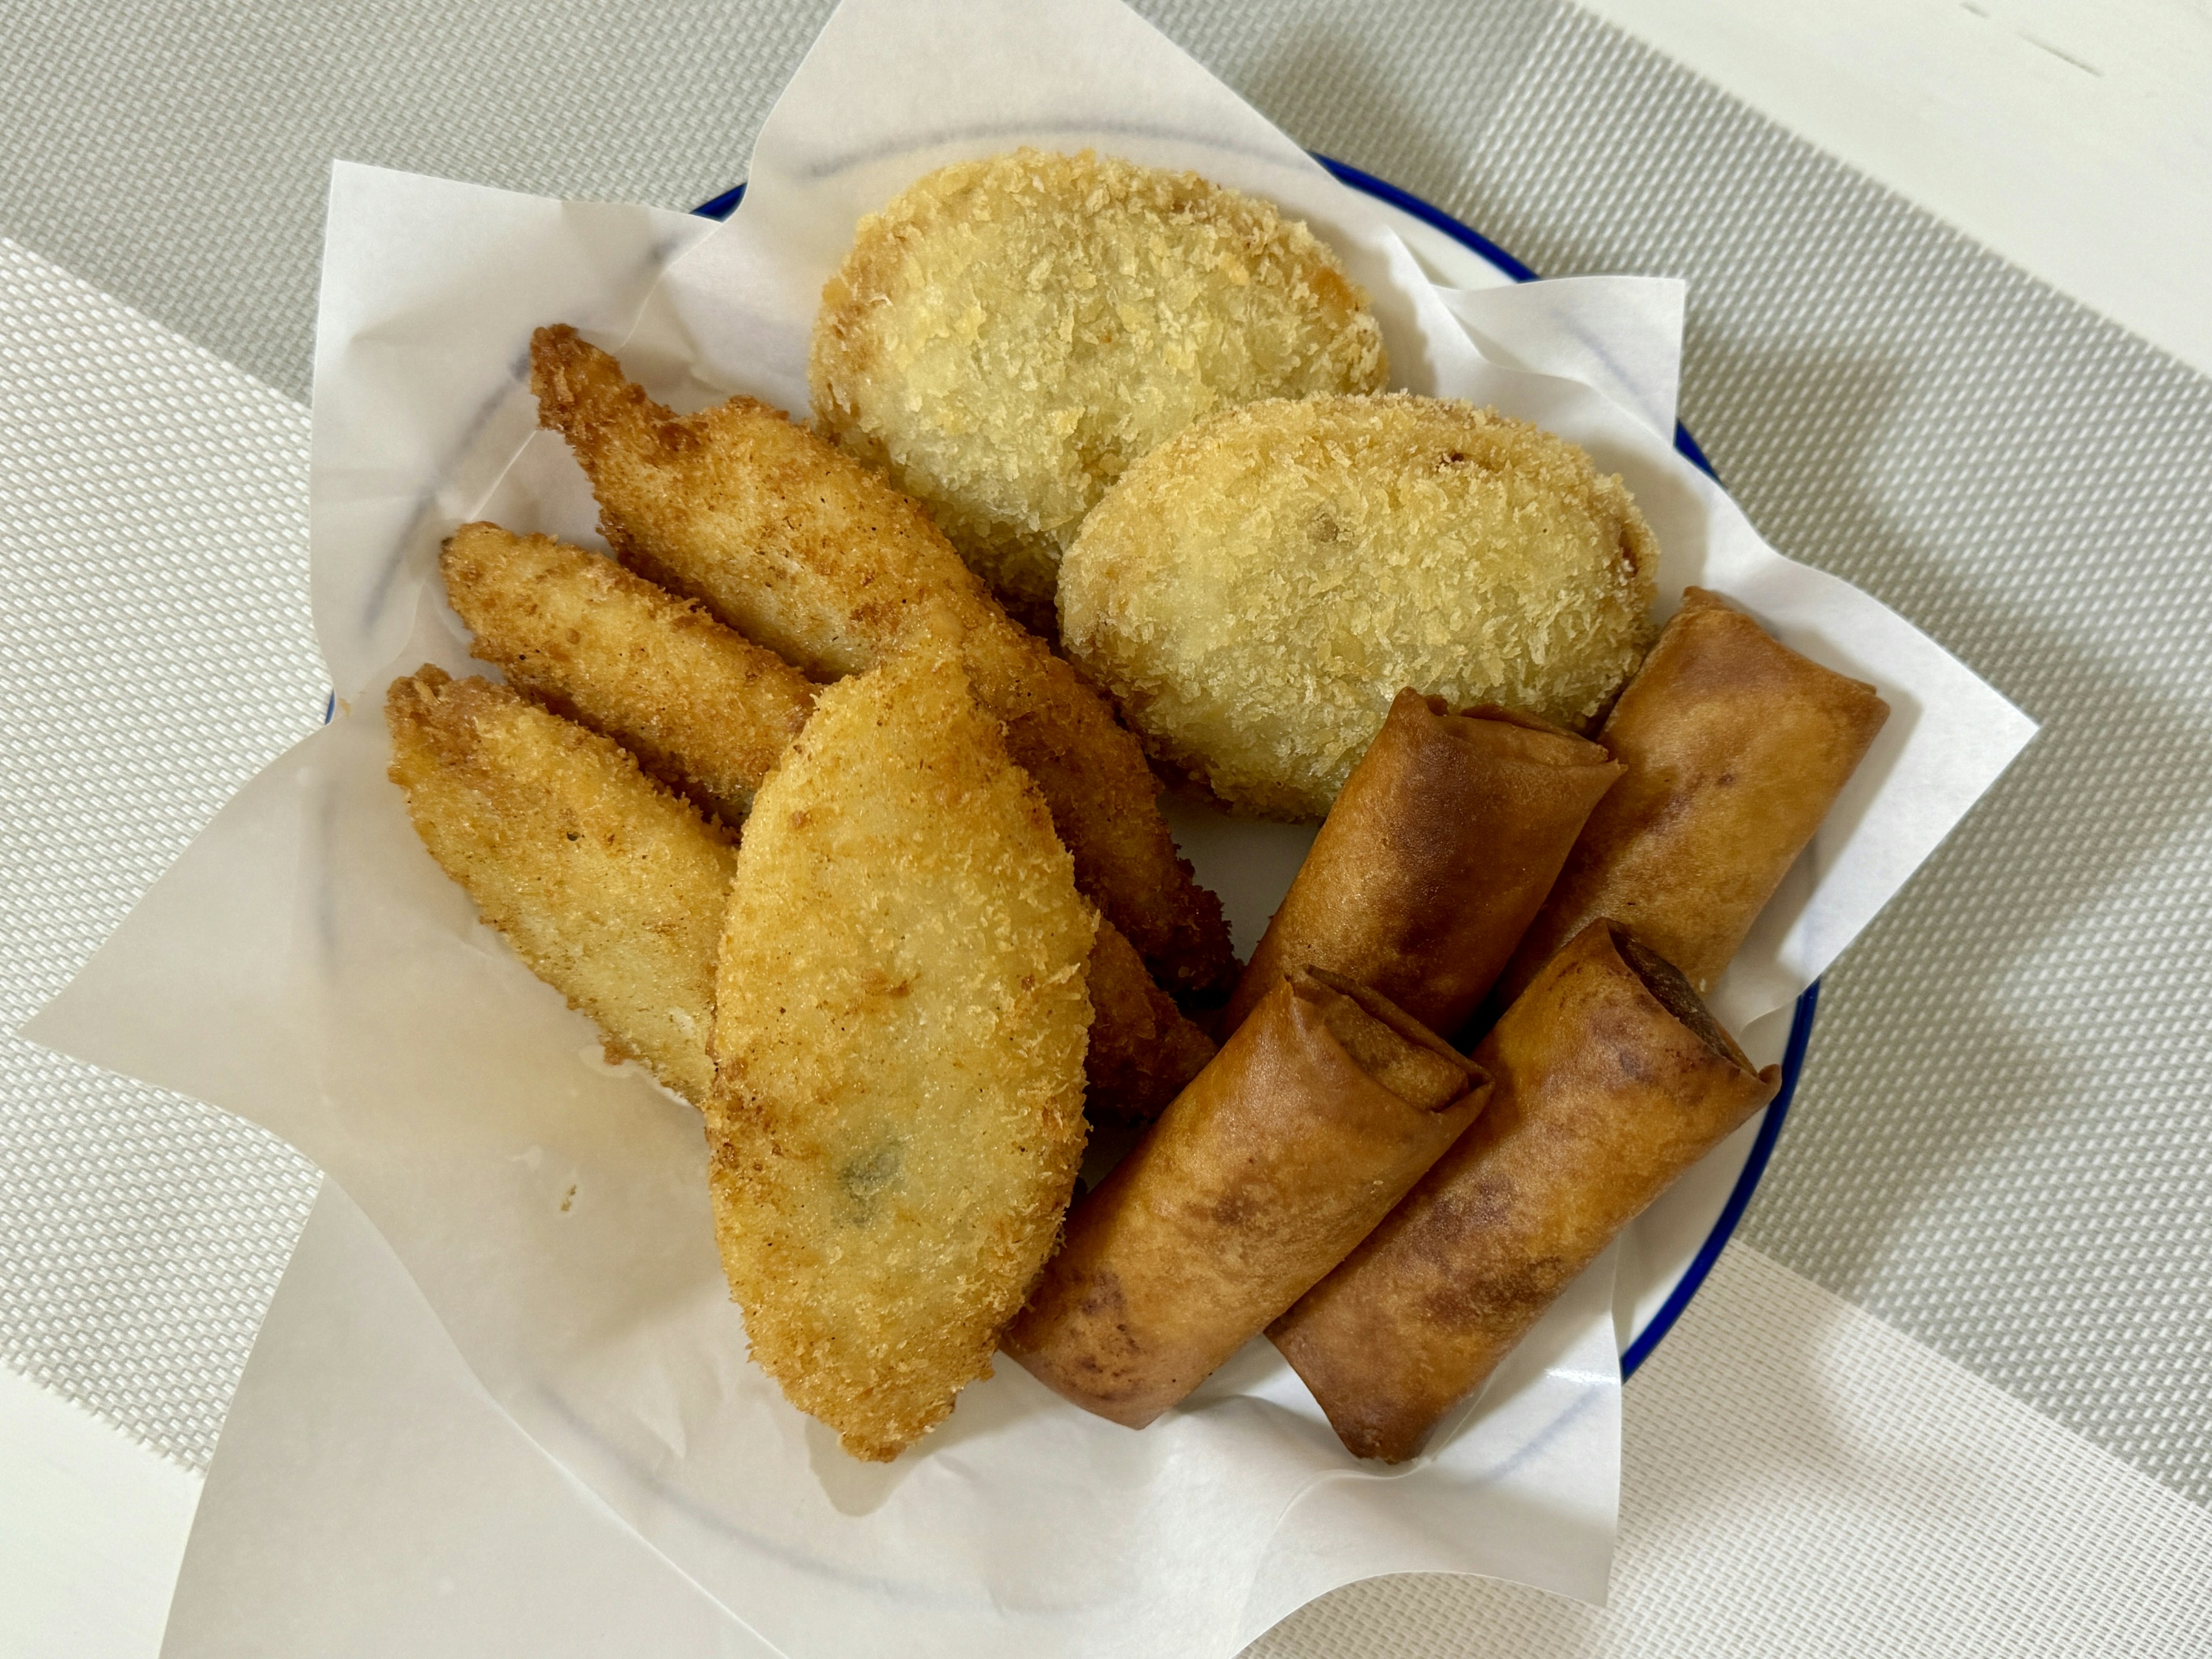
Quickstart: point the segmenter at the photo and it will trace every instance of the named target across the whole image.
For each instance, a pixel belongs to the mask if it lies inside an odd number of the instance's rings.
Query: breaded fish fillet
[[[1620,478],[1601,475],[1578,447],[1532,425],[1461,403],[1396,395],[1257,403],[1214,416],[1152,451],[1100,502],[1062,563],[1060,597],[1065,648],[1115,696],[1158,756],[1200,778],[1230,804],[1268,817],[1322,817],[1402,688],[1443,697],[1454,708],[1496,703],[1570,727],[1587,726],[1633,672],[1647,643],[1658,548]]]
[[[1006,746],[1044,794],[1081,886],[1138,951],[1155,976],[1177,995],[1225,995],[1237,968],[1218,898],[1196,885],[1158,809],[1158,786],[1134,738],[1066,662],[1006,616],[918,506],[867,469],[765,404],[738,398],[679,419],[626,380],[616,361],[565,327],[550,327],[532,337],[533,379],[544,424],[564,434],[594,487],[607,538],[629,566],[665,586],[703,601],[722,621],[820,678],[858,672],[930,639],[951,639],[978,702],[1004,724]]]
[[[1388,374],[1379,325],[1331,249],[1269,204],[1200,178],[1097,155],[1022,150],[932,172],[859,224],[853,248],[824,289],[810,356],[811,398],[817,426],[917,499],[1018,618],[1049,634],[1058,562],[1083,518],[1124,470],[1166,438],[1218,409],[1266,398],[1380,391]]]
[[[1084,1147],[1083,1058],[1091,1009],[1085,982],[1094,921],[1043,803],[949,659],[915,656],[825,690],[807,726],[761,789],[738,861],[722,941],[714,1048],[720,1070],[707,1109],[714,1203],[722,1261],[757,1361],[795,1405],[833,1426],[852,1455],[888,1461],[950,1413],[958,1389],[988,1372],[997,1336],[1051,1249]]]
[[[653,774],[687,792],[733,827],[749,810],[753,791],[807,717],[816,688],[781,658],[719,624],[698,604],[680,599],[612,562],[544,536],[518,537],[490,523],[465,524],[445,544],[441,564],[451,604],[476,635],[471,654],[501,667],[508,681],[629,747]]]
[[[412,677],[393,681],[386,704],[394,755],[389,775],[405,793],[412,822],[434,858],[536,974],[599,1024],[610,1057],[641,1060],[664,1084],[696,1103],[704,1100],[713,1074],[707,1048],[714,1010],[714,967],[735,857],[731,847],[688,805],[644,775],[631,756],[611,740],[546,712],[509,689],[475,678],[457,682],[428,665]]]

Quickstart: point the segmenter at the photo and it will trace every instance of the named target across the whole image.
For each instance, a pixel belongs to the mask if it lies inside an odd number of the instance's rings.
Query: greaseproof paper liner
[[[1399,385],[1493,404],[1574,437],[1628,482],[1661,538],[1662,605],[1694,580],[1737,598],[1795,647],[1879,685],[1895,710],[1881,741],[1713,999],[1738,1029],[1786,1003],[1860,930],[2024,744],[2033,727],[1968,671],[1871,599],[1769,550],[1725,495],[1668,447],[1679,349],[1680,290],[1606,281],[1451,293],[1432,287],[1375,204],[1343,189],[1255,112],[1115,0],[846,0],[761,131],[744,203],[726,227],[641,208],[554,202],[349,166],[334,174],[318,343],[311,515],[316,623],[343,712],[243,790],[29,1032],[45,1042],[253,1117],[335,1176],[389,1241],[495,1400],[688,1576],[795,1659],[887,1647],[917,1654],[1228,1654],[1336,1583],[1391,1571],[1480,1571],[1601,1600],[1618,1488],[1619,1407],[1611,1254],[1577,1284],[1428,1457],[1390,1472],[1356,1464],[1271,1348],[1256,1343],[1170,1417],[1138,1435],[1075,1412],[1011,1365],[966,1392],[950,1422],[890,1467],[854,1464],[750,1366],[714,1257],[697,1117],[629,1070],[605,1066],[588,1025],[524,970],[422,851],[383,771],[382,686],[425,660],[471,672],[434,575],[438,542],[476,515],[596,544],[594,506],[559,440],[538,431],[524,383],[531,328],[572,321],[679,407],[742,391],[799,409],[814,301],[861,215],[930,167],[1030,142],[1188,167],[1276,200],[1334,244],[1376,301]],[[1202,821],[1176,817],[1204,875],[1227,890],[1246,948],[1295,867],[1298,832]]]

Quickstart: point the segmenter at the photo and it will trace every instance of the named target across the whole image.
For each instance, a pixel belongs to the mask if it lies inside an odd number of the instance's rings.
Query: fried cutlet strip
[[[706,1047],[714,1012],[714,965],[735,854],[692,807],[645,775],[619,744],[539,708],[510,689],[473,678],[455,682],[436,666],[392,683],[386,705],[394,756],[389,775],[405,793],[413,823],[434,858],[535,973],[599,1025],[610,1058],[641,1060],[663,1084],[696,1103],[704,1100],[713,1073]]]
[[[1009,757],[996,721],[976,707],[957,663],[940,655],[905,658],[825,690],[806,728],[761,789],[739,853],[722,939],[714,1048],[720,1070],[706,1111],[718,1243],[755,1358],[794,1405],[834,1427],[852,1455],[888,1461],[948,1414],[959,1389],[988,1373],[996,1339],[1049,1253],[1073,1188],[1085,1139],[1082,1062],[1091,1015],[1085,968],[1096,922],[1037,789]]]
[[[441,564],[451,604],[476,635],[471,653],[501,668],[509,682],[629,748],[651,771],[735,826],[750,809],[753,791],[808,716],[816,688],[780,657],[718,623],[696,603],[679,599],[617,564],[545,536],[518,537],[493,524],[465,524],[446,544]]]
[[[1130,943],[1102,917],[1090,961],[1090,991],[1095,1012],[1086,1059],[1087,1102],[1094,1115],[1135,1122],[1151,1122],[1205,1066],[1216,1053],[1216,1044],[1157,986]]]
[[[602,507],[604,532],[625,563],[665,586],[702,601],[727,624],[821,678],[860,672],[931,637],[951,638],[978,702],[1004,724],[1008,752],[1036,781],[1075,864],[1079,883],[1177,996],[1225,994],[1237,967],[1218,898],[1196,885],[1158,809],[1158,786],[1134,738],[1066,663],[1007,617],[917,505],[833,446],[765,404],[742,397],[681,418],[653,402],[609,356],[564,326],[540,329],[532,340],[533,380],[544,424],[565,434]]]
[[[522,538],[481,522],[464,526],[447,544],[442,564],[453,606],[476,632],[475,655],[501,665],[513,682],[630,749],[661,780],[705,805],[733,828],[750,808],[754,792],[805,719],[817,688],[772,653],[724,628],[695,604],[679,599],[610,561],[544,537]],[[1157,986],[1122,934],[1102,920],[1091,971],[1096,1012],[1087,1061],[1089,1104],[1099,1114],[1127,1121],[1150,1121],[1212,1055],[1213,1045]]]

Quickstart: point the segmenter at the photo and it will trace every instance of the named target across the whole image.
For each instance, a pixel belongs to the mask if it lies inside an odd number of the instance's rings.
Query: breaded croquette
[[[988,1372],[996,1338],[1051,1249],[1081,1159],[1083,1054],[1091,1012],[1085,983],[1094,922],[1043,802],[949,658],[914,655],[829,688],[793,748],[761,788],[738,860],[722,941],[714,1048],[720,1071],[706,1110],[717,1235],[731,1289],[744,1316],[753,1357],[798,1407],[830,1425],[854,1456],[888,1461],[950,1413],[957,1390]]]
[[[389,775],[405,793],[411,820],[431,854],[535,973],[599,1024],[610,1058],[641,1060],[667,1086],[696,1103],[704,1101],[713,1073],[707,1047],[714,1006],[714,967],[735,854],[693,808],[646,776],[632,757],[612,741],[544,710],[509,689],[475,678],[455,682],[434,665],[392,682],[386,705],[394,756]]]
[[[1158,785],[1135,739],[1068,665],[1006,616],[918,506],[861,465],[767,405],[742,397],[679,418],[626,380],[616,361],[565,327],[546,327],[532,337],[533,382],[544,424],[565,434],[599,497],[604,534],[627,565],[665,586],[703,601],[721,621],[820,678],[860,672],[932,639],[951,639],[978,702],[1003,724],[1009,753],[1035,779],[1075,865],[1079,884],[1130,940],[1157,979],[1179,997],[1225,995],[1237,968],[1218,899],[1196,884],[1158,808]]]
[[[1018,618],[1049,633],[1058,562],[1085,514],[1124,470],[1160,442],[1216,410],[1261,398],[1380,391],[1388,372],[1379,325],[1331,249],[1269,204],[1202,179],[1085,152],[1070,155],[1027,149],[932,172],[859,224],[853,249],[824,289],[810,356],[811,393],[817,426],[918,500]]]
[[[807,717],[816,688],[781,658],[720,625],[697,604],[678,599],[611,562],[544,536],[519,537],[489,523],[465,524],[446,544],[441,564],[450,601],[476,635],[471,654],[501,666],[508,681],[629,747],[651,771],[734,826],[749,810],[753,791]]]
[[[1062,565],[1060,596],[1065,648],[1112,694],[1159,757],[1199,778],[1230,805],[1266,817],[1322,817],[1404,687],[1461,707],[1493,703],[1584,729],[1632,673],[1646,646],[1658,548],[1620,478],[1600,475],[1583,450],[1532,425],[1462,403],[1396,395],[1258,403],[1217,416],[1164,444],[1138,464],[1091,514]]]

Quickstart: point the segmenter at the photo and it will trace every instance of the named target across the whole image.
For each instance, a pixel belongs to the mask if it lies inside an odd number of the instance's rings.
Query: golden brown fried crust
[[[625,379],[615,360],[562,326],[540,329],[532,340],[533,380],[544,424],[564,434],[594,486],[605,536],[626,564],[663,586],[702,601],[721,621],[821,678],[859,672],[933,640],[951,641],[979,702],[1004,724],[1006,747],[1045,795],[1082,887],[1137,949],[1157,977],[1180,996],[1224,995],[1237,968],[1218,898],[1197,886],[1158,811],[1158,786],[1134,738],[1068,665],[1005,615],[916,504],[832,446],[763,404],[739,398],[679,419]]]
[[[1162,441],[1217,409],[1264,398],[1380,390],[1388,376],[1379,325],[1331,250],[1270,204],[1202,179],[1085,152],[1067,155],[1026,149],[933,172],[858,225],[854,247],[824,289],[809,362],[811,398],[818,427],[923,503],[967,560],[1026,623],[1050,632],[1056,565],[1082,519],[1124,470]]]
[[[1536,427],[1461,403],[1397,394],[1257,403],[1214,416],[1155,449],[1097,506],[1062,562],[1059,592],[1065,648],[1114,697],[1156,753],[1244,811],[1290,818],[1323,817],[1401,687],[1443,697],[1454,708],[1493,703],[1579,730],[1603,710],[1642,657],[1659,552],[1650,532],[1619,478],[1601,476],[1580,448]]]
[[[1079,895],[1045,805],[950,661],[915,656],[824,690],[809,725],[760,791],[738,859],[721,947],[714,1050],[720,1070],[707,1113],[718,1242],[757,1360],[796,1406],[835,1427],[850,1454],[890,1459],[950,1413],[957,1390],[988,1371],[998,1334],[1049,1253],[1079,1167],[1085,1133],[1081,1108],[1094,910]]]
[[[475,635],[472,655],[501,666],[509,682],[628,746],[651,771],[734,826],[749,810],[753,793],[810,712],[815,687],[783,659],[723,626],[696,603],[678,599],[620,565],[544,536],[519,537],[489,523],[471,523],[447,541],[441,562],[448,597]]]
[[[1216,1046],[1152,981],[1133,948],[1110,923],[1102,919],[1091,958],[1089,987],[1095,1012],[1086,1060],[1087,1102],[1094,1115],[1133,1122],[1151,1122],[1212,1057]]]
[[[643,775],[632,757],[614,742],[539,708],[513,690],[475,678],[457,682],[428,665],[413,676],[392,682],[386,708],[394,752],[389,775],[405,792],[412,823],[433,856],[534,972],[599,1024],[611,1057],[641,1060],[664,1084],[696,1103],[704,1099],[713,1071],[707,1050],[713,1010],[714,957],[734,854],[726,842],[690,806]]]

